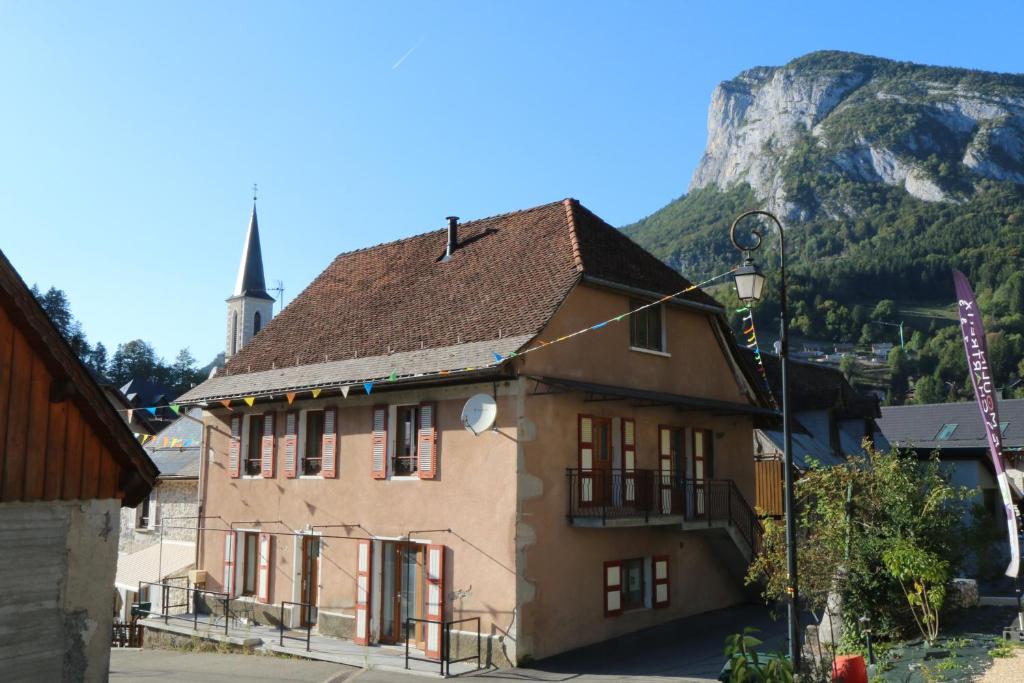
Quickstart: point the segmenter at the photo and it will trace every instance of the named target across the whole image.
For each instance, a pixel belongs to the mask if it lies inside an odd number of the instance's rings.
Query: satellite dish
[[[492,396],[480,393],[469,398],[463,408],[461,417],[462,423],[466,429],[476,435],[492,427],[495,421],[497,411],[496,402]]]

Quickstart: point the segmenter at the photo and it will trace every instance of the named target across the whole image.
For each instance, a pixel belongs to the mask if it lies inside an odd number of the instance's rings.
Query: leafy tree
[[[107,371],[108,361],[107,350],[105,346],[102,342],[97,342],[90,355],[89,354],[88,364],[99,373],[105,375]]]
[[[942,380],[933,375],[926,375],[919,378],[914,385],[914,402],[918,404],[923,404],[942,403],[946,398],[946,393]]]
[[[845,377],[850,384],[856,388],[859,387],[861,375],[860,366],[856,358],[851,355],[846,355],[840,360],[839,370]]]
[[[161,364],[152,346],[140,338],[123,344],[119,344],[110,362],[108,373],[115,384],[121,385],[134,378],[163,381],[156,371]]]
[[[899,639],[916,627],[901,581],[906,581],[899,562],[892,562],[892,571],[886,571],[885,553],[918,553],[955,567],[962,562],[962,521],[972,492],[953,486],[937,457],[921,463],[912,453],[899,451],[881,452],[869,448],[866,455],[848,456],[845,466],[822,467],[814,463],[795,485],[801,594],[810,610],[824,610],[829,594],[837,591],[843,599],[844,632],[859,633],[858,617],[870,614],[874,629],[884,638]],[[785,523],[767,519],[762,550],[749,569],[748,582],[763,581],[765,598],[785,600],[787,584]]]
[[[910,362],[904,349],[897,346],[890,351],[888,358],[888,366],[890,373],[890,393],[895,396],[903,397],[907,393],[909,386]]]
[[[901,538],[892,543],[890,547],[884,551],[882,557],[885,568],[898,581],[910,607],[912,615],[924,639],[930,644],[934,644],[939,632],[939,615],[945,598],[946,584],[951,577],[950,563],[934,553],[920,547],[911,539]]]
[[[890,321],[896,317],[896,311],[897,311],[895,303],[892,299],[883,299],[876,304],[871,316],[873,320]]]

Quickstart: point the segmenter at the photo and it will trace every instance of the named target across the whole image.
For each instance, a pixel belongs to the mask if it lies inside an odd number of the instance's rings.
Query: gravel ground
[[[982,683],[1019,683],[1024,680],[1024,651],[1017,651],[1013,657],[995,659],[992,665],[979,680]]]

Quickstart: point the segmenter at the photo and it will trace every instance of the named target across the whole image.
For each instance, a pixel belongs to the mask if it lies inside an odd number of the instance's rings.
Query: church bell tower
[[[273,305],[275,301],[266,290],[257,218],[255,188],[254,187],[253,207],[244,246],[240,265],[233,294],[227,299],[227,341],[225,351],[225,360],[229,359],[264,328],[269,323],[273,313]]]

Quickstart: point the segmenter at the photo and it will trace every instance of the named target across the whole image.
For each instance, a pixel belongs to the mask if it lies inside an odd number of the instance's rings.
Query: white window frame
[[[240,478],[245,479],[263,479],[261,463],[261,470],[258,474],[250,475],[245,474],[245,465],[247,458],[248,452],[250,428],[250,420],[254,415],[262,415],[262,413],[247,413],[243,415],[242,430],[239,447],[239,456],[240,460],[239,464]]]
[[[296,469],[297,479],[318,480],[322,480],[323,463],[321,459],[321,470],[319,474],[313,475],[301,474],[304,470],[303,463],[305,456],[306,439],[308,434],[307,423],[307,414],[311,412],[325,412],[325,408],[321,407],[301,408],[298,415],[297,436]],[[336,459],[336,470],[339,464]],[[336,444],[336,458],[338,449]]]
[[[422,404],[415,402],[408,403],[388,404],[388,421],[389,427],[386,464],[387,478],[393,481],[419,481],[418,468],[416,473],[408,475],[395,475],[393,468],[393,459],[397,451],[397,436],[398,432],[397,411],[399,407],[414,407],[419,410]],[[418,441],[419,421],[417,412],[417,423],[415,427],[416,434],[414,440],[418,450]],[[418,463],[418,452],[417,454],[417,465]]]
[[[667,328],[667,317],[666,313],[667,309],[664,303],[657,305],[661,320],[660,330],[661,336],[660,345],[660,349],[651,349],[634,346],[630,343],[629,350],[661,357],[669,358],[673,355],[668,351]],[[629,335],[632,343],[632,328],[630,326]]]

